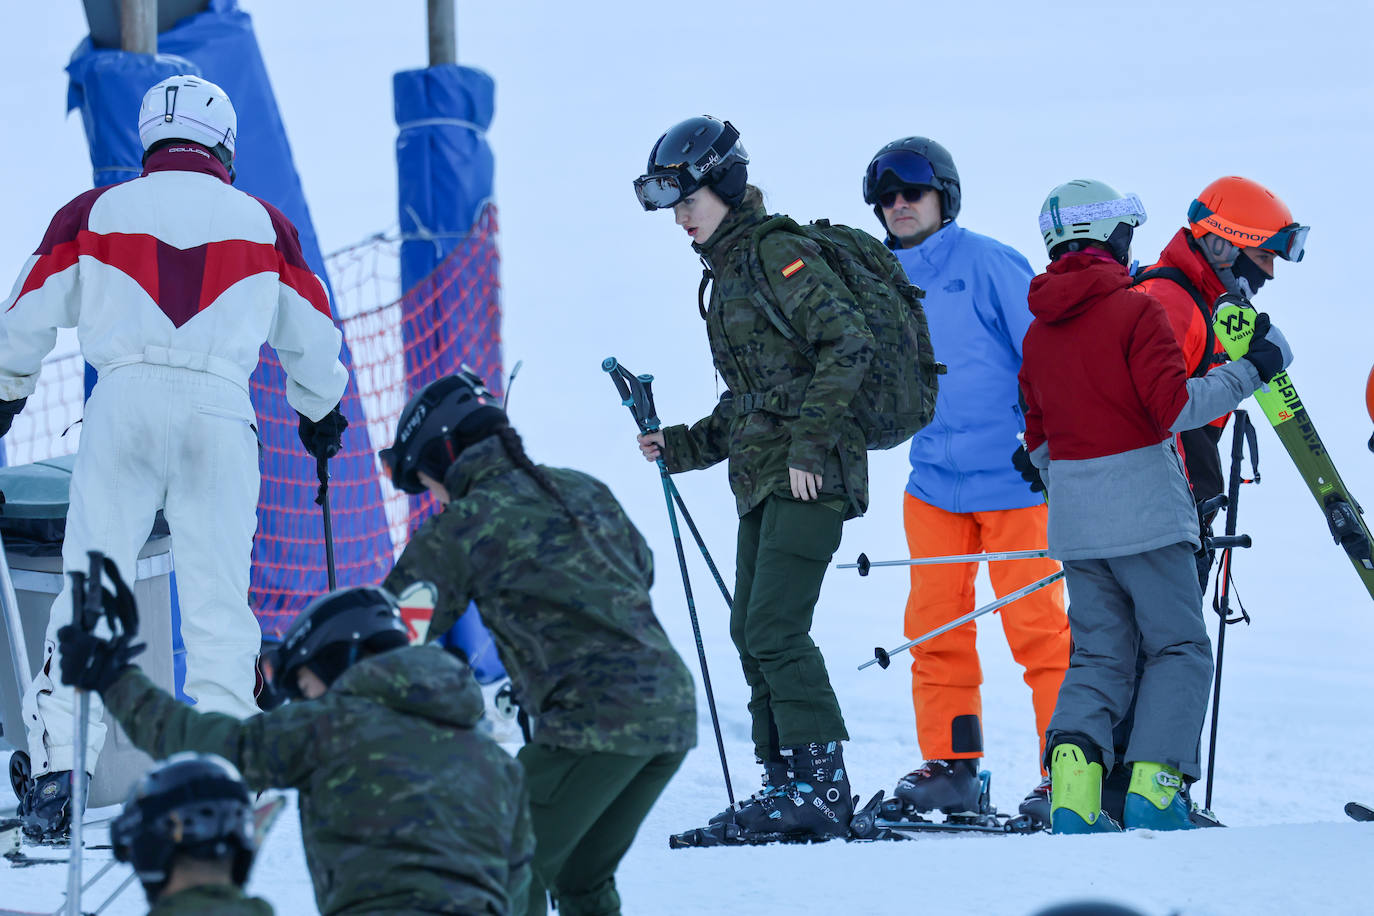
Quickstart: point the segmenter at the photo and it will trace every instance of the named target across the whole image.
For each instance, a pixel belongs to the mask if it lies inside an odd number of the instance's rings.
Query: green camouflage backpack
[[[769,294],[758,247],[764,235],[777,231],[791,232],[807,238],[819,247],[828,265],[853,294],[875,340],[875,351],[863,382],[852,403],[853,414],[865,436],[868,449],[888,449],[908,440],[931,420],[935,409],[939,375],[946,372],[945,365],[936,361],[921,300],[925,293],[909,281],[901,264],[884,244],[866,232],[820,219],[804,226],[786,216],[774,215],[754,230],[749,268],[754,281],[754,301],[781,334],[796,345],[811,363],[817,362],[813,347],[793,328]]]

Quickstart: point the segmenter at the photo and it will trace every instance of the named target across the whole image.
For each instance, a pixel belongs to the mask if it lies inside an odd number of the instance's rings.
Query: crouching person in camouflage
[[[529,913],[544,914],[546,889],[564,916],[619,914],[621,905],[613,874],[650,809],[697,739],[693,679],[654,615],[649,596],[654,564],[647,544],[604,483],[577,471],[533,465],[505,414],[475,375],[466,372],[437,380],[415,395],[400,416],[395,444],[380,455],[398,489],[415,494],[429,490],[444,508],[416,531],[384,585],[395,591],[426,580],[439,588],[430,634],[444,633],[474,600],[489,629],[531,732],[518,757],[526,772],[536,844]]]
[[[282,643],[274,681],[294,702],[247,720],[194,710],[157,688],[128,661],[142,646],[130,646],[129,634],[109,641],[69,626],[60,630],[63,683],[97,692],[136,745],[157,758],[188,750],[220,755],[236,765],[250,788],[298,788],[303,842],[321,914],[524,914],[533,846],[523,775],[518,765],[490,738],[472,729],[484,711],[482,695],[466,664],[437,647],[411,647],[394,598],[379,588],[342,588],[314,601],[297,618]]]

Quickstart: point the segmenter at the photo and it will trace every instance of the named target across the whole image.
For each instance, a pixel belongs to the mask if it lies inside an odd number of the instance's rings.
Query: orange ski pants
[[[976,622],[970,622],[912,649],[913,698],[919,746],[925,759],[977,758],[982,756],[981,671],[976,645]],[[912,558],[1046,548],[1048,506],[965,513],[949,513],[904,493],[904,524]],[[1024,680],[1030,686],[1042,761],[1045,736],[1070,658],[1070,638],[1062,579],[998,610],[1013,658],[1025,669]],[[975,563],[911,566],[911,590],[905,613],[905,635],[911,640],[975,609]],[[998,598],[1057,571],[1060,565],[1049,558],[990,562],[989,577]]]

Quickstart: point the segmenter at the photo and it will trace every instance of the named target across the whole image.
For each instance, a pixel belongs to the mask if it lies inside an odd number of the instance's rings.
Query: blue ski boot
[[[1124,821],[1126,829],[1178,830],[1202,827],[1192,817],[1193,806],[1186,791],[1183,774],[1175,768],[1154,762],[1137,761],[1133,764],[1130,785],[1124,805]]]

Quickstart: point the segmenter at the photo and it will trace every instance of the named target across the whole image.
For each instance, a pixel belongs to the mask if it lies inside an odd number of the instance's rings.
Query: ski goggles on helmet
[[[635,194],[645,211],[670,208],[700,188],[706,175],[733,151],[740,160],[747,162],[749,157],[741,145],[737,145],[741,134],[726,120],[722,132],[694,161],[665,164],[651,163],[652,170],[634,180]]]
[[[897,149],[878,156],[870,163],[864,177],[863,194],[865,202],[871,205],[878,204],[880,183],[897,184],[909,187],[919,186],[938,187],[933,167],[927,158],[911,150]],[[889,173],[896,178],[890,181],[887,177]]]
[[[1057,236],[1065,236],[1065,227],[1112,219],[1124,220],[1134,218],[1133,227],[1146,223],[1147,215],[1142,202],[1136,194],[1132,193],[1116,199],[1059,207],[1058,197],[1052,197],[1039,217],[1039,227],[1042,234],[1054,231]]]
[[[1301,261],[1305,253],[1305,243],[1310,227],[1292,223],[1276,231],[1244,226],[1213,211],[1200,201],[1195,199],[1188,209],[1188,221],[1196,227],[1224,238],[1240,248],[1259,248],[1273,252],[1280,257],[1293,262]]]

